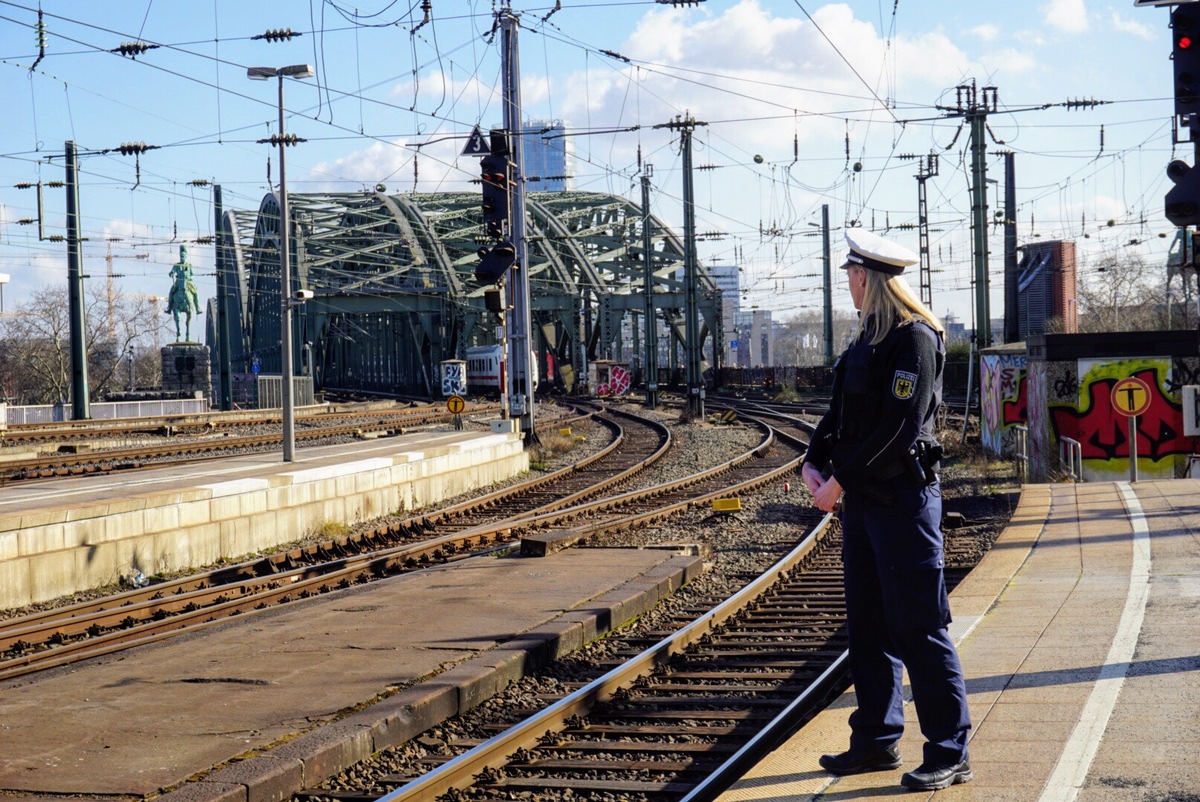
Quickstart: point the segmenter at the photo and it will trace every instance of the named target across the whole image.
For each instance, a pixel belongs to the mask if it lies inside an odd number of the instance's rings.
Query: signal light
[[[482,194],[482,207],[485,229],[489,237],[498,238],[503,237],[509,218],[509,163],[506,156],[491,154],[481,158]]]
[[[1181,160],[1174,160],[1167,167],[1167,175],[1174,185],[1165,196],[1165,215],[1172,224],[1183,227],[1200,224],[1200,172]]]
[[[480,262],[476,267],[475,274],[476,281],[481,284],[497,284],[500,279],[515,263],[515,248],[512,243],[505,241],[489,249],[483,248],[479,250]]]
[[[1175,114],[1179,117],[1183,117],[1185,125],[1189,116],[1200,112],[1200,47],[1195,46],[1200,38],[1200,4],[1191,3],[1177,6],[1171,11],[1171,26],[1174,32],[1172,60],[1175,83]]]

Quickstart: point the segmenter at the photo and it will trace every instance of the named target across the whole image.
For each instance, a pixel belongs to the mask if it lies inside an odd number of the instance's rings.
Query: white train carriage
[[[466,354],[468,392],[499,394],[501,387],[501,345],[488,345],[468,347]],[[540,372],[537,368],[538,363],[536,351],[532,351],[530,357],[530,363],[534,368],[534,385],[536,389]]]

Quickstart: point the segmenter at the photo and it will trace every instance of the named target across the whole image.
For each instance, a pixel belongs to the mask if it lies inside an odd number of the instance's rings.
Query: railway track
[[[753,577],[732,597],[710,596],[705,603],[689,605],[691,617],[676,616],[677,627],[608,636],[610,661],[595,664],[592,681],[577,683],[569,694],[542,699],[541,708],[513,707],[486,723],[445,728],[462,736],[418,738],[428,747],[424,757],[409,761],[407,767],[374,772],[361,767],[353,776],[307,789],[294,796],[295,802],[409,802],[416,800],[572,799],[577,800],[711,800],[847,688],[845,615],[839,531],[829,515],[812,524],[817,512],[800,513],[812,528],[800,544],[763,574]],[[956,585],[981,556],[973,539],[949,536],[946,541],[948,586]]]
[[[363,534],[302,547],[266,558],[99,599],[10,619],[0,624],[0,680],[152,642],[243,615],[489,549],[517,537],[522,519],[554,510],[575,510],[602,502],[586,501],[617,488],[668,452],[671,440],[666,426],[622,412],[623,429],[612,413],[605,417],[614,432],[612,444],[581,463],[534,480]]]
[[[513,798],[512,793],[551,800],[569,788],[577,799],[686,799],[737,771],[759,751],[789,732],[844,686],[844,620],[838,534],[825,515],[791,552],[732,596],[703,611],[684,626],[648,643],[626,639],[615,652],[629,658],[565,696],[510,726],[495,724],[496,734],[481,743],[470,739],[448,744],[448,754],[428,757],[423,763],[432,770],[418,776],[379,775],[359,790],[309,789],[294,797],[300,802],[407,802],[440,798],[458,800]]]
[[[69,424],[67,428],[55,427],[8,431],[3,438],[6,442],[42,443],[67,439],[117,440],[139,434],[164,436],[164,442],[143,444],[127,448],[83,449],[68,447],[62,452],[0,461],[0,485],[12,482],[94,474],[158,467],[165,461],[197,461],[228,456],[232,452],[250,452],[277,447],[281,441],[282,433],[231,435],[229,429],[278,423],[279,417],[268,415],[247,421],[239,418],[229,422],[212,416],[202,420],[179,421],[169,418],[147,421],[120,421],[110,424],[85,426],[83,422]],[[449,423],[455,418],[440,404],[392,410],[345,412],[304,416],[294,435],[299,443],[312,443],[332,438],[393,436],[424,426]],[[496,414],[500,408],[495,403],[470,407],[470,415]],[[571,422],[574,418],[549,420],[546,425],[556,427]]]

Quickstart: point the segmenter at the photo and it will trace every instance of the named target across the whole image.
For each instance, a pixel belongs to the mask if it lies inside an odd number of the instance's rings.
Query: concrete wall
[[[138,571],[150,575],[211,564],[219,560],[235,560],[259,550],[300,539],[328,522],[354,523],[396,512],[410,511],[510,477],[528,469],[528,457],[516,435],[484,435],[472,440],[398,455],[282,472],[266,478],[249,478],[204,485],[178,492],[141,494],[89,506],[51,508],[28,514],[0,516],[0,610],[21,606],[120,581]]]

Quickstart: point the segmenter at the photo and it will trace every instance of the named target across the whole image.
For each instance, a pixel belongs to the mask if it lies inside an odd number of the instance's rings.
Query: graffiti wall
[[[1080,443],[1085,481],[1121,480],[1129,478],[1130,438],[1129,419],[1114,410],[1111,400],[1112,387],[1122,378],[1137,377],[1151,388],[1151,407],[1137,419],[1136,430],[1139,478],[1172,478],[1180,474],[1196,444],[1193,439],[1182,435],[1181,386],[1174,381],[1172,359],[1165,357],[1132,357],[1122,359],[1080,359],[1072,363],[1049,363],[1045,378],[1046,409],[1053,450],[1048,456],[1057,459],[1057,449],[1062,437],[1068,437]],[[1181,372],[1188,373],[1187,365],[1179,364]],[[1057,466],[1051,465],[1051,475]]]
[[[1026,354],[982,354],[980,358],[981,404],[981,443],[987,449],[998,456],[1010,456],[1013,449],[1012,426],[1027,423],[1026,401],[1027,387],[1026,365],[1027,359]]]

